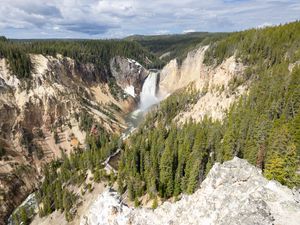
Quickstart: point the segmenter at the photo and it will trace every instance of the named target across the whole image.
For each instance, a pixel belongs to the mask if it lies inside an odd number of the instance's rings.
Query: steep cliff
[[[215,164],[201,185],[200,189],[190,196],[183,196],[182,199],[174,203],[165,202],[155,210],[147,209],[137,209],[131,208],[123,204],[119,196],[114,192],[107,191],[102,194],[91,207],[88,213],[82,216],[81,225],[107,224],[145,224],[190,224],[225,225],[229,224],[236,225],[258,224],[271,225],[298,225],[300,214],[300,196],[299,191],[291,190],[275,181],[268,181],[262,176],[261,171],[244,160],[235,157],[233,160],[220,164]]]
[[[238,62],[235,56],[233,56],[227,59],[221,64],[215,67],[207,66],[204,62],[204,57],[208,46],[204,46],[190,52],[181,64],[175,59],[165,66],[161,72],[160,82],[159,86],[160,94],[163,97],[167,96],[175,91],[188,85],[188,84],[195,83],[195,87],[201,92],[201,97],[195,105],[186,112],[182,112],[178,117],[182,121],[192,118],[199,121],[206,115],[215,119],[222,119],[226,111],[234,101],[246,91],[248,83],[238,82],[243,76],[245,68],[242,63]]]
[[[128,94],[134,97],[138,96],[140,93],[142,89],[143,82],[150,72],[147,70],[140,64],[134,60],[130,59],[124,58],[117,56],[112,59],[110,63],[111,70],[113,77],[115,77],[117,84]]]
[[[132,85],[136,90],[136,99],[126,93],[126,87],[122,85],[125,78],[116,77],[116,81],[120,86],[116,85],[112,82],[108,83],[102,78],[110,74],[100,74],[92,63],[79,63],[70,58],[59,55],[56,57],[30,54],[33,70],[30,79],[19,79],[10,72],[6,58],[0,59],[0,146],[6,153],[0,159],[0,193],[1,199],[0,218],[4,218],[11,211],[31,192],[35,189],[39,179],[39,174],[43,164],[61,156],[61,150],[68,154],[78,147],[84,147],[87,130],[83,128],[85,117],[97,123],[108,133],[120,133],[126,126],[123,116],[136,106],[139,91],[148,71],[138,64],[138,69],[130,70],[130,74],[120,71],[120,75],[131,76],[128,85]],[[115,57],[122,62],[122,68],[132,68],[132,60],[120,57]],[[111,64],[111,71],[117,71],[115,64]]]

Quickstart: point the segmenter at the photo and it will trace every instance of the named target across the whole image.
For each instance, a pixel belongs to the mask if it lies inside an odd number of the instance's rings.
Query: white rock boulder
[[[92,206],[89,212],[81,218],[81,225],[113,225],[129,224],[142,225],[162,225],[166,224],[179,225],[191,225],[195,224],[208,225],[300,225],[300,203],[299,192],[294,191],[274,181],[269,181],[262,176],[261,171],[244,160],[235,157],[233,160],[220,164],[215,164],[202,184],[200,189],[190,196],[185,196],[179,201],[175,203],[166,202],[155,210],[147,209],[132,209],[121,203],[119,196],[114,192],[106,192],[102,194]]]

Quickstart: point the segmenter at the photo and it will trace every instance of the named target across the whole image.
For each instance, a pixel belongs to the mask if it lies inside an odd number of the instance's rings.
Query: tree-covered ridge
[[[13,43],[14,42],[8,40],[4,37],[0,37],[0,58],[5,58],[8,60],[9,64],[10,70],[19,77],[25,78],[29,78],[32,68],[32,66],[29,55],[27,53],[25,46]]]
[[[294,62],[299,59],[300,53],[299,49],[300,47],[300,21],[274,27],[269,27],[262,29],[253,29],[240,32],[234,33],[212,44],[208,51],[206,53],[205,62],[208,64],[220,64],[225,59],[235,54],[236,54],[236,58],[241,59],[244,64],[254,66],[262,64],[269,67],[276,64],[286,61]]]
[[[300,84],[300,72],[297,66],[300,59],[300,22],[293,23],[262,29],[254,29],[243,32],[236,33],[212,45],[206,54],[206,63],[219,64],[227,57],[236,54],[236,58],[240,60],[249,67],[244,78],[251,79],[251,87],[249,95],[243,98],[232,107],[225,121],[227,127],[224,137],[222,148],[222,157],[217,160],[229,160],[234,154],[245,158],[250,162],[264,169],[265,175],[269,178],[273,178],[288,186],[299,185],[299,177],[298,175],[300,151],[299,140],[299,120]]]
[[[28,78],[32,69],[29,54],[39,54],[55,56],[58,54],[74,59],[76,63],[93,63],[100,74],[101,73],[110,74],[110,69],[109,65],[110,59],[116,56],[121,56],[134,59],[143,64],[147,67],[151,67],[161,63],[157,58],[140,45],[134,42],[119,40],[42,40],[31,40],[15,41],[2,38],[0,41],[0,57],[5,57],[8,61],[12,72],[21,78]]]
[[[299,142],[300,138],[299,134],[300,98],[300,67],[295,67],[292,73],[288,72],[288,63],[284,63],[275,66],[261,73],[258,81],[254,82],[248,97],[241,98],[239,102],[234,105],[224,123],[225,131],[220,154],[218,161],[222,161],[230,159],[236,155],[246,159],[264,170],[266,177],[271,179],[275,179],[286,185],[291,187],[300,185],[299,172],[300,147]]]
[[[181,62],[185,58],[189,51],[195,49],[199,45],[206,45],[220,39],[220,38],[225,37],[229,34],[225,33],[219,33],[197,32],[183,34],[167,35],[145,36],[138,35],[125,38],[128,40],[135,41],[139,43],[150,51],[157,55],[159,57],[165,54],[162,60],[166,62],[170,61],[172,59],[177,58]]]
[[[149,114],[140,128],[130,139],[121,158],[118,181],[121,193],[127,188],[131,200],[148,193],[152,196],[168,197],[175,196],[182,192],[192,193],[199,184],[214,163],[229,160],[236,156],[243,158],[262,169],[265,176],[270,179],[274,179],[290,187],[300,187],[300,69],[297,63],[300,57],[298,44],[300,40],[299,30],[300,23],[293,23],[284,26],[248,31],[234,34],[212,46],[206,57],[213,57],[211,54],[222,48],[228,40],[235,40],[234,45],[226,47],[224,51],[227,54],[221,54],[222,58],[215,57],[217,63],[230,56],[236,52],[242,62],[248,60],[248,68],[243,77],[251,80],[250,91],[231,107],[222,123],[205,118],[202,122],[196,124],[191,121],[181,126],[175,125],[172,115],[189,108],[189,103],[184,99],[195,99],[185,92],[179,92],[165,100],[157,110]],[[268,55],[263,55],[270,44],[263,45],[259,42],[270,42],[273,46]],[[244,46],[250,47],[245,53],[242,49],[248,49]],[[256,38],[252,39],[254,31]],[[240,43],[235,39],[239,37]],[[200,93],[196,98],[202,97]],[[286,37],[289,41],[286,44]],[[261,46],[260,48],[252,46]]]
[[[124,192],[127,188],[129,197],[132,200],[147,193],[152,197],[158,195],[163,198],[167,198],[178,195],[183,192],[188,193],[193,193],[205,176],[206,171],[210,169],[212,163],[210,159],[210,153],[217,151],[222,135],[221,123],[213,123],[210,119],[206,118],[202,123],[195,123],[191,121],[179,127],[172,123],[169,127],[162,126],[159,121],[157,127],[150,129],[141,129],[134,135],[130,138],[129,145],[126,145],[125,150],[121,158],[119,165],[118,183],[120,192]]]
[[[209,156],[210,153],[215,151],[222,135],[221,123],[213,121],[207,118],[201,124],[190,121],[182,126],[178,126],[172,121],[180,112],[189,110],[190,106],[196,103],[201,96],[200,92],[196,91],[193,85],[183,89],[179,90],[165,100],[155,109],[148,114],[136,133],[131,136],[125,146],[119,165],[118,182],[119,190],[122,194],[127,188],[130,200],[133,200],[147,193],[152,197],[159,196],[164,198],[168,198],[172,196],[177,196],[182,192],[193,193],[197,187],[198,183],[204,179],[205,171],[209,170],[211,163]]]

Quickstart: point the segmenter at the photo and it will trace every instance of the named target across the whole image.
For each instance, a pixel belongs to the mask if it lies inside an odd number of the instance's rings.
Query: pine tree
[[[135,194],[132,181],[130,178],[127,182],[127,187],[129,199],[132,201],[135,199]]]
[[[18,215],[16,214],[18,213],[14,213],[13,212],[12,217],[13,224],[17,224],[16,225],[20,224]]]
[[[265,167],[264,174],[266,177],[267,178],[271,180],[273,179],[278,181],[283,184],[286,184],[286,179],[287,173],[285,169],[285,162],[284,157],[278,154],[273,154],[267,162]]]
[[[51,212],[51,202],[49,198],[50,197],[46,195],[43,199],[43,204],[42,215],[49,215]]]
[[[28,225],[29,223],[29,218],[26,210],[25,207],[21,207],[20,211],[20,215],[21,221],[23,225]]]
[[[158,203],[157,196],[155,196],[155,197],[152,204],[152,209],[156,209],[158,207]]]
[[[160,163],[160,174],[161,192],[162,196],[167,197],[168,197],[172,196],[174,188],[173,167],[173,162],[174,158],[173,157],[173,153],[170,147],[167,145],[162,155]]]
[[[57,131],[54,131],[54,136],[55,144],[58,144],[59,142],[59,137]]]
[[[137,197],[135,197],[134,202],[134,207],[137,208],[140,206],[140,203]]]

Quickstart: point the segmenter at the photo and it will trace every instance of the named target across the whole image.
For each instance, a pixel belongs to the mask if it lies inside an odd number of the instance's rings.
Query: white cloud
[[[64,37],[66,32],[70,36],[88,38],[124,36],[131,34],[158,34],[167,31],[171,33],[178,33],[194,31],[234,31],[269,24],[277,24],[300,19],[300,4],[299,0],[211,0],[204,1],[194,0],[154,0],[150,1],[138,0],[54,0],[2,0],[0,7],[0,29],[1,35],[7,35],[11,37],[27,38],[32,37]]]
[[[186,30],[183,30],[182,34],[183,32],[184,34],[189,33],[196,32],[196,30],[194,29],[190,29]]]
[[[168,30],[159,30],[155,32],[155,34],[160,35],[167,34],[171,32]]]
[[[257,28],[263,28],[273,26],[273,24],[271,23],[265,22],[265,23],[258,25]]]

